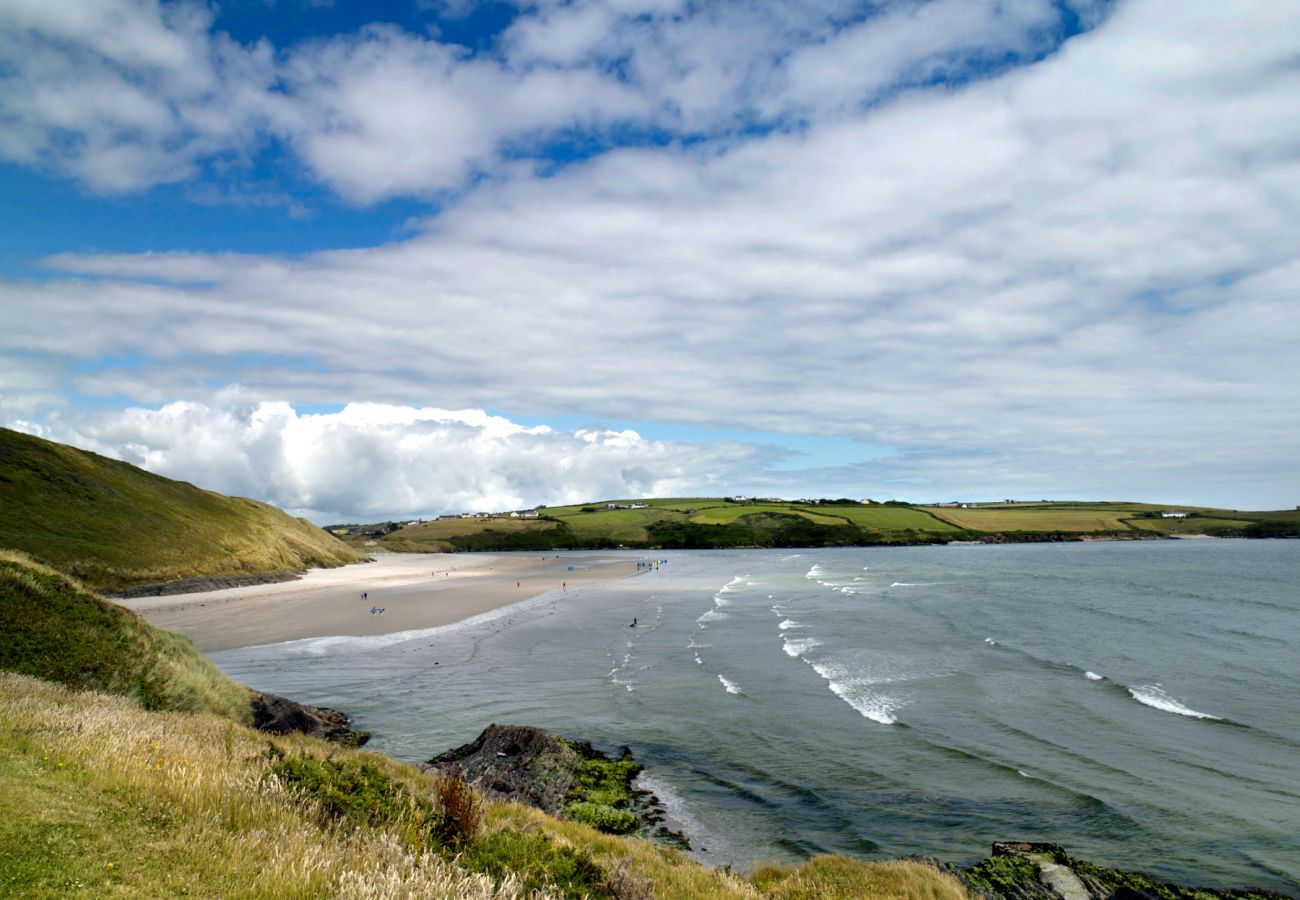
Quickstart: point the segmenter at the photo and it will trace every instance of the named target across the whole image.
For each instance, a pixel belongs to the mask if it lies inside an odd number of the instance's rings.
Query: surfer
[[[637,624],[637,619],[634,615],[634,618],[632,622],[629,627],[637,627],[638,623]]]

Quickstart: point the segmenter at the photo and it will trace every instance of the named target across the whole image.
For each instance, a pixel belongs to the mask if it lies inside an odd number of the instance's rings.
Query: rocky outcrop
[[[370,733],[351,728],[349,716],[337,710],[307,705],[276,695],[260,692],[252,692],[251,702],[254,728],[268,733],[280,735],[291,733],[301,733],[350,747],[361,746],[369,740]]]
[[[999,900],[1209,900],[1214,897],[1229,900],[1281,900],[1284,895],[1257,889],[1216,890],[1201,888],[1190,888],[1158,881],[1144,874],[1105,868],[1086,861],[1072,858],[1057,844],[1024,842],[1001,842],[993,844],[991,856],[960,872],[960,876],[975,893]]]
[[[494,724],[488,726],[473,742],[444,752],[429,761],[429,766],[442,770],[454,768],[487,799],[520,802],[556,815],[561,813],[581,757],[572,744],[542,729],[526,726]]]
[[[621,834],[637,832],[679,847],[690,848],[684,836],[664,826],[665,812],[657,796],[632,785],[642,767],[632,759],[630,748],[624,747],[618,760],[608,757],[586,742],[568,740],[535,727],[492,724],[470,743],[431,758],[426,768],[442,771],[455,771],[488,799],[524,803],[555,815],[586,823],[605,832]]]

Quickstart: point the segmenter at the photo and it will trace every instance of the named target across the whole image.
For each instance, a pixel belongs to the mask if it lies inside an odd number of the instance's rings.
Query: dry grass
[[[916,863],[872,863],[822,856],[799,868],[762,867],[751,881],[731,872],[705,867],[679,851],[644,840],[613,836],[515,804],[486,805],[478,837],[451,860],[397,822],[353,826],[323,814],[268,771],[272,744],[282,752],[365,762],[413,793],[437,800],[432,776],[379,755],[340,749],[306,737],[269,738],[235,723],[209,715],[145,712],[124,698],[69,689],[11,673],[0,673],[0,791],[6,814],[0,818],[0,896],[55,897],[405,898],[417,897],[543,900],[558,893],[538,887],[536,871],[473,872],[460,865],[492,852],[493,837],[524,836],[525,853],[586,859],[602,874],[598,894],[628,900],[660,899],[873,897],[918,900],[969,900],[955,879]],[[565,896],[584,896],[587,889],[570,887]]]
[[[753,875],[754,882],[764,889],[764,896],[786,900],[814,900],[818,898],[873,898],[877,900],[969,900],[970,894],[956,878],[924,863],[900,860],[871,862],[827,855],[816,857],[797,869],[769,865],[758,868]]]
[[[264,778],[267,738],[218,717],[143,712],[124,698],[73,691],[48,683],[3,672],[0,678],[0,789],[8,810],[0,830],[0,895],[42,897],[91,896],[366,897],[533,898],[510,877],[495,885],[487,876],[468,873],[437,855],[413,849],[400,835],[380,828],[342,829],[320,822],[275,780]],[[412,769],[377,756],[366,756],[403,779],[422,777]],[[303,751],[329,752],[329,747],[304,739],[277,739],[276,743]]]

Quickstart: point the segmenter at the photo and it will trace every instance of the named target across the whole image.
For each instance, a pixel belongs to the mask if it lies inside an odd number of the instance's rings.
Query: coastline
[[[566,555],[523,553],[462,554],[380,554],[374,561],[327,569],[310,569],[301,579],[192,593],[119,599],[115,602],[142,615],[151,625],[188,636],[203,653],[299,639],[342,635],[369,636],[448,625],[555,590],[623,577],[637,572],[634,558],[612,558],[598,554]],[[385,609],[381,615],[369,612],[372,606]]]

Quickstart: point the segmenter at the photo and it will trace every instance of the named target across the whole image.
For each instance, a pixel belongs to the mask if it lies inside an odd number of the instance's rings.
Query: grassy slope
[[[766,868],[759,882],[703,866],[680,853],[642,840],[614,837],[513,804],[489,807],[476,839],[453,850],[417,827],[422,809],[439,815],[436,788],[428,775],[395,761],[297,736],[273,739],[214,716],[145,712],[122,698],[79,692],[21,676],[0,672],[0,791],[7,814],[0,818],[0,895],[35,897],[215,896],[280,898],[373,897],[511,898],[533,896],[744,898],[886,897],[960,900],[968,895],[954,879],[924,865],[822,858],[798,869]],[[272,775],[282,754],[311,756],[337,771],[366,775],[367,794],[354,790],[353,799],[385,815],[336,817],[292,781]],[[384,805],[374,799],[385,791],[400,803]]]
[[[93,588],[109,590],[205,575],[233,575],[341,564],[361,560],[361,554],[304,520],[294,518],[269,505],[244,498],[231,498],[158,476],[122,462],[13,431],[0,428],[0,547],[15,548],[78,578]]]
[[[213,713],[241,723],[251,721],[249,691],[224,675],[184,637],[152,627],[135,614],[86,591],[65,576],[12,551],[0,552],[0,668],[57,682],[77,689],[93,689],[125,696],[147,709]]]

